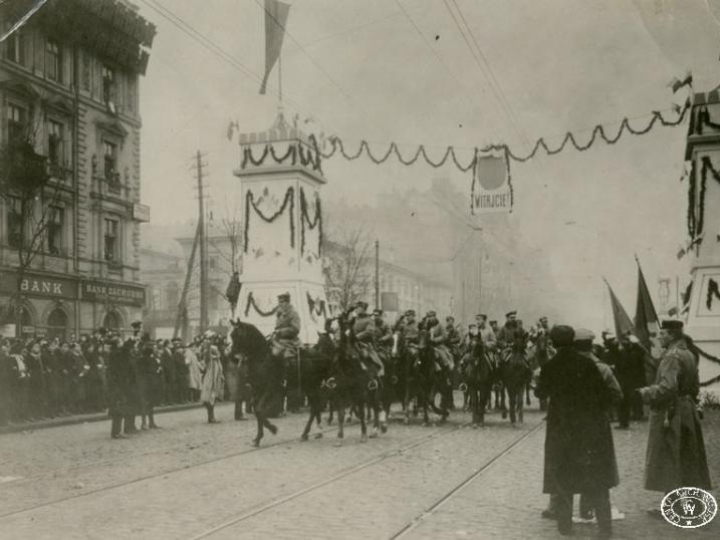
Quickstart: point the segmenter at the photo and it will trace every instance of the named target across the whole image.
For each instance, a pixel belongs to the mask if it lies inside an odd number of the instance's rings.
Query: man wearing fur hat
[[[711,486],[701,425],[696,408],[699,391],[698,370],[693,356],[688,349],[683,336],[683,322],[678,320],[665,320],[661,324],[660,341],[665,351],[661,358],[654,384],[638,389],[643,402],[650,405],[649,431],[645,470],[645,489],[665,494],[679,487],[692,487],[710,490]],[[660,511],[656,509],[648,512],[660,518]]]

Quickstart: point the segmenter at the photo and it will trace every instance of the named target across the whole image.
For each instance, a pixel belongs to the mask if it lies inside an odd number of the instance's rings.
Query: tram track
[[[421,513],[411,520],[406,523],[407,524],[389,537],[389,540],[397,540],[405,537],[435,514],[445,504],[488,471],[499,461],[508,455],[518,446],[537,431],[543,427],[544,422],[540,422],[515,440],[503,450],[497,453],[489,460],[470,474],[464,479],[438,498]]]

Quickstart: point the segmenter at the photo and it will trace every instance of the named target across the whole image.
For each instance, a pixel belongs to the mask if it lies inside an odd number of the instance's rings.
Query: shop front
[[[71,278],[29,272],[20,280],[14,272],[0,270],[0,304],[3,308],[0,314],[0,336],[14,337],[19,334],[25,337],[42,337],[72,340],[83,334],[90,334],[100,326],[123,333],[129,332],[130,324],[141,317],[145,299],[145,288],[136,284]],[[20,317],[16,314],[19,300],[22,309]]]

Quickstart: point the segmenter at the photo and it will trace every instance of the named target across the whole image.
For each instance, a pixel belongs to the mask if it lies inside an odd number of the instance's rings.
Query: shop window
[[[50,120],[48,126],[48,156],[50,163],[57,166],[61,166],[65,164],[64,153],[64,140],[65,132],[64,125],[61,123],[56,121]]]
[[[47,336],[52,339],[55,338],[62,340],[66,339],[68,327],[68,319],[66,314],[61,308],[56,308],[49,314],[47,322]]]
[[[119,180],[119,176],[117,162],[117,144],[107,141],[103,141],[104,153],[104,173],[106,180],[117,182]]]
[[[46,77],[57,82],[62,82],[62,49],[58,42],[54,40],[48,39],[46,43],[46,56],[45,61],[46,73]]]
[[[113,311],[114,312],[109,312],[105,315],[103,323],[103,327],[110,330],[120,330],[122,324],[120,316],[118,313]]]
[[[104,250],[104,257],[106,261],[113,262],[119,262],[119,247],[120,243],[119,234],[119,221],[116,219],[105,218]]]
[[[64,221],[65,215],[64,208],[56,206],[50,206],[47,219],[47,248],[49,253],[53,255],[59,255],[63,252],[64,244]]]
[[[8,243],[12,248],[19,249],[22,247],[23,233],[23,200],[19,197],[6,197],[7,211],[7,219]]]

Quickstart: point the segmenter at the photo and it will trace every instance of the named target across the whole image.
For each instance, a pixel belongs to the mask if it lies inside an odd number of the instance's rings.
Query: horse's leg
[[[507,401],[509,401],[511,396],[511,392],[509,388],[507,388],[505,382],[501,383],[499,388],[500,396],[501,409],[502,413],[502,418],[506,419],[508,415],[508,403],[506,402],[506,390],[508,395],[507,397]],[[512,408],[512,404],[509,404],[510,408]]]
[[[338,447],[342,446],[342,440],[344,437],[344,426],[345,414],[344,405],[338,402],[335,408],[336,412],[337,410],[338,424],[337,440],[334,446]]]
[[[520,401],[519,399],[518,408],[518,420],[520,424],[524,423],[524,406],[523,402],[522,397],[522,395]]]
[[[530,384],[530,383],[529,382],[525,384],[526,402],[527,407],[531,406]]]
[[[522,400],[523,396],[523,390],[521,385],[520,388],[514,387],[509,385],[507,389],[508,391],[508,401],[510,416],[510,420],[512,424],[516,424],[516,413],[518,404],[517,403],[518,399]]]
[[[309,416],[302,434],[301,437],[301,441],[307,441],[312,427],[312,423],[319,417],[319,407],[320,409],[319,400],[320,402],[319,396],[314,394],[308,394],[309,412]]]
[[[357,404],[358,411],[361,424],[361,443],[367,442],[367,425],[365,417],[365,404],[362,397]]]
[[[264,435],[264,416],[265,412],[264,407],[262,407],[260,403],[256,402],[254,405],[254,409],[257,423],[257,429],[256,436],[252,444],[255,447],[259,447],[261,441]]]

